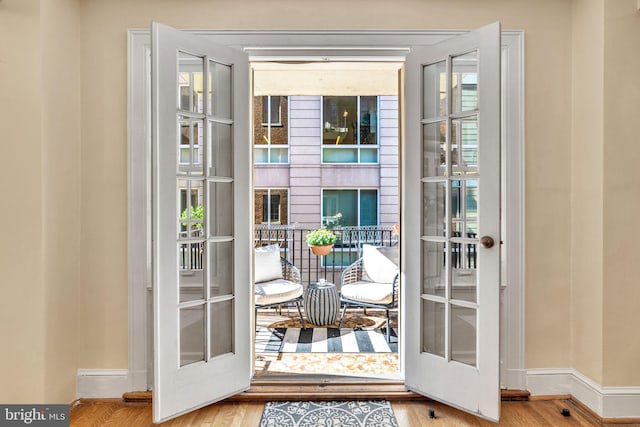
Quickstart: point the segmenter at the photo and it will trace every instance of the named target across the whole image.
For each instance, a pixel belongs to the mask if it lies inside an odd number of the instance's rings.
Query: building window
[[[322,219],[322,225],[328,228],[351,226],[373,226],[378,225],[378,189],[342,189],[340,190],[323,190],[322,195],[322,210],[323,214]]]
[[[281,96],[262,96],[262,125],[265,126],[271,125],[272,126],[282,126],[281,119]]]
[[[289,149],[288,114],[287,110],[288,106],[288,98],[284,96],[256,96],[253,103],[254,113],[254,153],[255,163],[288,163]]]
[[[288,189],[256,189],[254,193],[255,212],[255,216],[254,220],[256,225],[281,225],[288,224]]]
[[[378,96],[324,96],[322,102],[322,142],[323,146],[322,161],[326,163],[378,163]]]
[[[330,229],[338,227],[374,227],[378,225],[378,189],[342,189],[338,190],[322,190],[322,225]],[[335,246],[336,249],[322,259],[322,266],[344,267],[349,265],[357,260],[361,253],[360,245],[367,242],[357,237],[353,240],[354,234],[348,234],[349,238],[345,240],[340,236]]]

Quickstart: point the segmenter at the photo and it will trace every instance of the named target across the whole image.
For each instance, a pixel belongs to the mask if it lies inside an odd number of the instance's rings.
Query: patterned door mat
[[[391,327],[391,336],[390,343],[386,341],[386,331],[382,329],[369,328],[353,329],[344,328],[340,329],[336,328],[274,328],[258,327],[256,334],[256,353],[280,352],[284,353],[397,353],[398,342],[396,329]]]
[[[300,401],[293,402],[267,402],[264,409],[260,423],[260,427],[307,427],[330,426],[357,427],[389,427],[398,426],[392,407],[388,401],[320,401],[316,402]]]

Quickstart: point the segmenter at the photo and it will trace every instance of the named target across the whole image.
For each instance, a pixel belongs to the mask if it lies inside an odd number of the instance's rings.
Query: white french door
[[[200,40],[195,36],[156,23],[152,25],[153,217],[154,365],[154,422],[159,422],[248,389],[250,384],[250,274],[251,268],[250,209],[249,94],[248,57],[242,52]]]
[[[252,262],[251,219],[251,156],[248,59],[246,54],[155,23],[152,28],[153,204],[154,364],[154,422],[163,421],[246,389],[250,386],[251,310],[250,290]],[[404,370],[407,388],[489,419],[498,420],[500,400],[499,388],[500,160],[500,25],[496,24],[408,53],[403,76],[405,109],[402,154],[402,306]]]
[[[500,208],[500,24],[495,23],[474,31],[410,53],[405,64],[405,127],[402,192],[403,207],[402,242],[404,280],[405,381],[408,388],[488,419],[498,421],[500,406],[499,371]]]

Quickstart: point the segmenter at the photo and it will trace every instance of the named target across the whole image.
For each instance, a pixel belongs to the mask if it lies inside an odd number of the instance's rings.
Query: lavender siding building
[[[315,228],[320,225],[361,226],[391,226],[399,222],[398,117],[398,96],[259,96],[254,98],[254,152],[255,224],[295,224],[302,228]]]

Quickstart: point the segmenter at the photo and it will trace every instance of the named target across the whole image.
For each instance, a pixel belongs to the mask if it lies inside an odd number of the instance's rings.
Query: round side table
[[[309,321],[316,325],[330,325],[334,323],[338,316],[340,307],[339,294],[335,284],[321,280],[310,284],[306,290],[303,298],[306,316]]]

